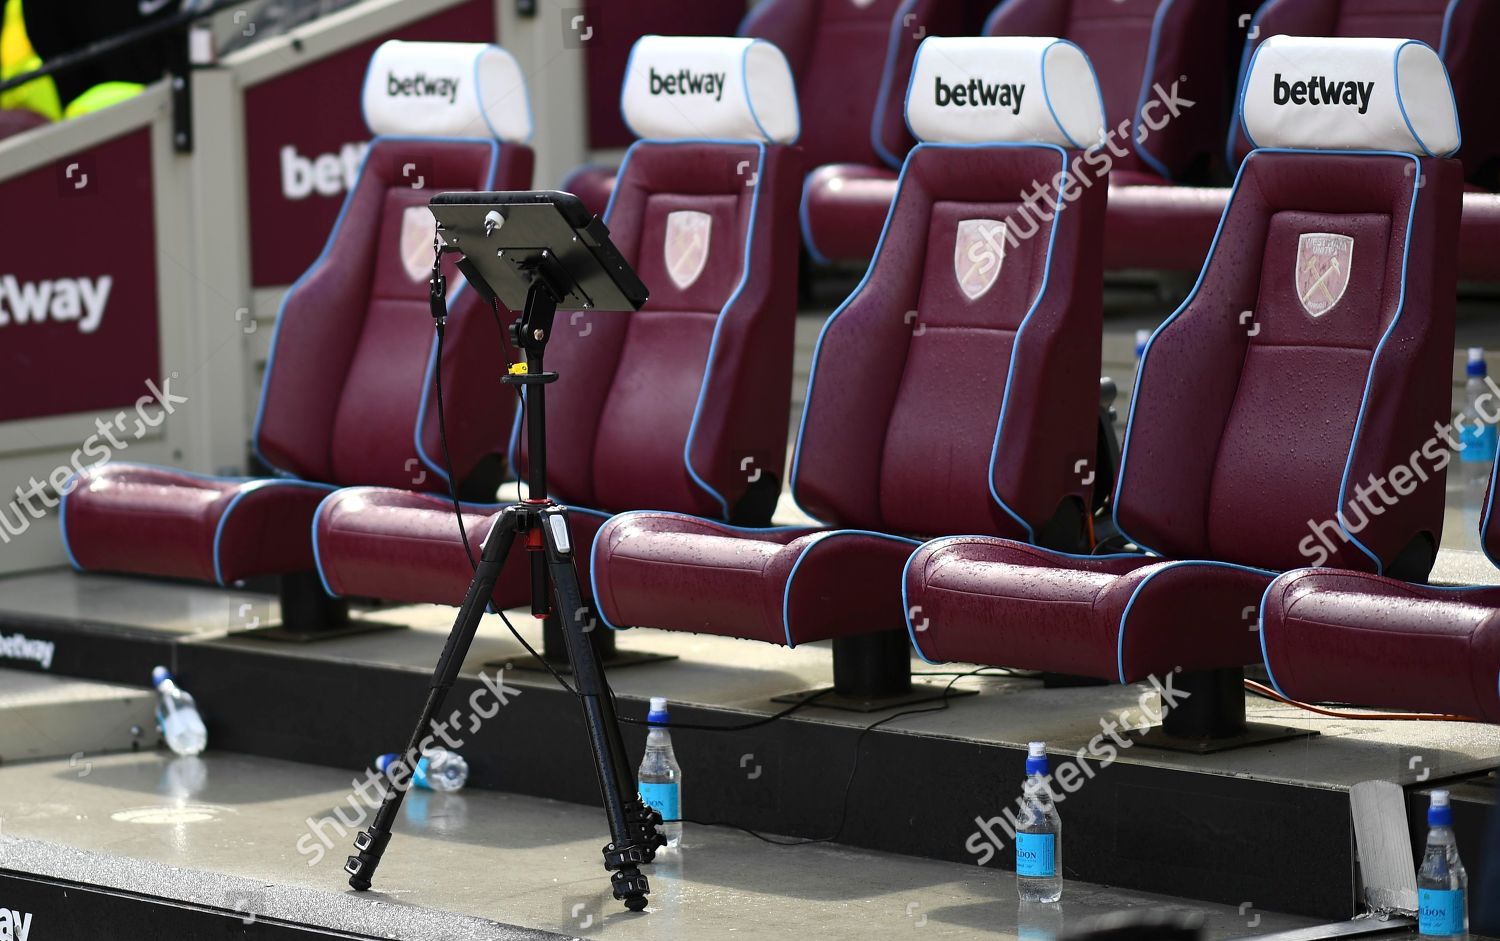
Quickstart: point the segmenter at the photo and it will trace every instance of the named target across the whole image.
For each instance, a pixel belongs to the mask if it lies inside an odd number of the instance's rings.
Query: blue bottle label
[[[664,821],[676,820],[680,818],[679,784],[670,782],[668,783],[643,783],[639,785],[639,792],[642,799],[648,806],[658,811]]]
[[[411,776],[411,782],[413,786],[424,789],[432,789],[428,779],[429,761],[427,757],[423,757],[418,760]]]
[[[1018,876],[1031,877],[1052,877],[1055,873],[1055,834],[1018,833],[1016,840],[1016,872]]]
[[[1497,430],[1493,424],[1477,423],[1471,419],[1459,429],[1459,439],[1462,446],[1459,455],[1461,462],[1490,462],[1496,458]]]
[[[1465,892],[1460,889],[1448,890],[1424,889],[1419,889],[1419,932],[1424,935],[1450,936],[1463,934],[1466,929]]]

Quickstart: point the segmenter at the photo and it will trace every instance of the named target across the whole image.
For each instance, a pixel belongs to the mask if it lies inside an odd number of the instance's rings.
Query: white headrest
[[[1104,141],[1104,109],[1098,83],[1086,54],[1071,42],[1052,37],[927,37],[918,48],[906,97],[906,120],[914,136],[923,141],[980,143],[987,142],[1041,142],[1086,149]]]
[[[508,51],[488,43],[414,42],[391,40],[380,45],[371,58],[364,85],[362,104],[366,124],[375,135],[399,135],[474,138],[490,137],[509,142],[528,142],[532,133],[532,118],[524,76],[515,58]]]
[[[659,36],[642,36],[632,48],[622,89],[621,108],[626,125],[642,139],[691,138],[795,142],[801,129],[793,75],[783,53],[771,43],[748,38]]]
[[[1239,105],[1246,134],[1254,147],[1379,150],[1445,157],[1458,149],[1460,138],[1456,106],[1443,61],[1431,47],[1414,40],[1371,38],[1330,38],[1277,35],[1262,41],[1252,58]]]

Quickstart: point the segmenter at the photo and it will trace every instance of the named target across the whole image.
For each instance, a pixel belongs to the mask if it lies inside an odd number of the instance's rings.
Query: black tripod
[[[558,303],[576,289],[552,253],[543,251],[517,263],[529,281],[523,314],[510,328],[513,341],[525,356],[525,369],[518,367],[502,381],[526,388],[529,497],[505,509],[485,540],[475,573],[432,678],[429,694],[404,755],[407,762],[415,764],[418,749],[455,680],[492,594],[494,584],[519,535],[530,558],[533,614],[546,616],[550,589],[560,621],[595,760],[601,794],[612,839],[603,849],[604,865],[611,874],[612,893],[633,912],[646,908],[649,883],[638,867],[653,862],[656,849],[666,842],[657,829],[662,817],[641,801],[618,728],[611,691],[579,612],[584,611],[566,509],[547,497],[545,387],[559,376],[544,371],[543,360]],[[372,825],[355,838],[356,855],[348,858],[345,869],[354,890],[367,890],[389,840],[406,789],[392,786],[386,793]],[[447,289],[435,264],[433,287],[435,317]],[[473,269],[461,264],[466,276],[479,288]]]

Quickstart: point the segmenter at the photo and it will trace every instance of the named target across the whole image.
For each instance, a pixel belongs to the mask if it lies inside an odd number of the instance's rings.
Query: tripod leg
[[[655,829],[661,817],[642,803],[621,738],[611,692],[587,629],[591,623],[580,592],[565,509],[553,506],[543,513],[541,523],[547,548],[546,557],[556,601],[555,609],[561,623],[596,763],[600,791],[611,832],[611,843],[604,848],[605,868],[610,871],[614,896],[633,912],[645,909],[649,883],[638,867],[653,860],[657,848],[665,842]]]
[[[515,539],[519,523],[518,510],[511,508],[504,511],[487,538],[474,576],[433,674],[427,699],[403,757],[412,769],[420,756],[420,747],[454,682],[493,592],[493,587]],[[357,835],[355,842],[357,855],[348,857],[344,870],[350,875],[349,886],[360,891],[368,890],[389,839],[407,788],[391,786],[387,789],[371,826]]]

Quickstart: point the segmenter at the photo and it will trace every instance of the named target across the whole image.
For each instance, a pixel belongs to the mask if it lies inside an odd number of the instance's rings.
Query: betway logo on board
[[[1273,77],[1273,101],[1277,106],[1292,103],[1299,105],[1345,105],[1356,106],[1359,114],[1366,114],[1375,82],[1337,81],[1316,74],[1304,81],[1286,82],[1278,71]]]
[[[935,78],[934,102],[938,107],[961,106],[1008,108],[1013,115],[1018,114],[1026,88],[1025,83],[990,83],[977,78],[955,84],[946,84],[940,75]]]
[[[673,73],[659,74],[653,66],[649,71],[649,90],[651,95],[703,95],[712,96],[716,102],[720,101],[725,84],[725,72],[693,72],[685,68]]]
[[[0,941],[28,941],[33,917],[32,913],[24,913],[18,910],[9,909],[0,904]]]
[[[387,94],[391,97],[413,97],[426,98],[433,97],[446,99],[450,105],[455,103],[460,81],[458,77],[430,77],[421,71],[404,78],[389,72],[387,78]]]
[[[65,278],[34,281],[22,281],[12,274],[0,275],[0,328],[16,325],[37,324],[50,322],[75,324],[80,333],[89,334],[95,332],[102,321],[112,286],[112,276]]]
[[[352,186],[368,146],[365,142],[351,142],[344,144],[336,154],[324,154],[313,157],[305,157],[298,153],[294,145],[282,146],[280,153],[280,164],[283,195],[289,200],[301,200],[314,193],[323,196],[337,196]]]
[[[34,662],[44,670],[50,670],[55,652],[55,643],[48,641],[30,638],[18,632],[8,635],[0,634],[0,658],[21,661]],[[3,935],[0,935],[0,941],[3,941]]]

